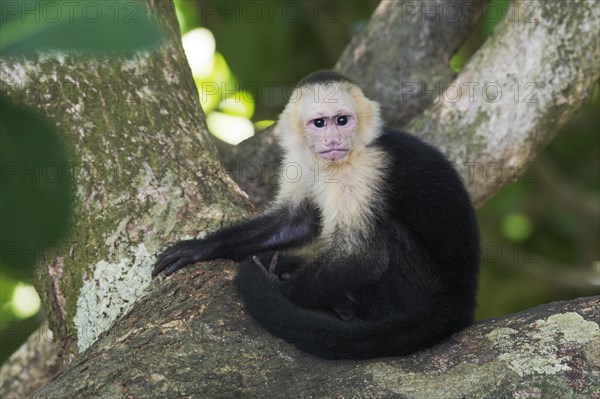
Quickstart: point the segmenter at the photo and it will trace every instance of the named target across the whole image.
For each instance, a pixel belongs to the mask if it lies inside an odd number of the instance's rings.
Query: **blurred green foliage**
[[[209,1],[175,0],[183,34],[199,26],[209,29],[216,37],[217,51],[227,61],[236,82],[256,99],[256,109],[254,120],[272,120],[279,113],[287,98],[280,96],[271,96],[270,85],[293,84],[300,78],[317,69],[331,68],[352,36],[368,19],[379,2],[378,0],[360,1],[356,0],[327,2],[296,0],[281,2],[250,2],[221,0]]]
[[[523,166],[520,179],[502,190],[479,210],[483,259],[480,287],[478,319],[487,318],[521,310],[541,303],[599,293],[600,275],[599,247],[600,157],[600,90],[597,84],[594,96],[533,164]],[[183,35],[199,27],[207,28],[214,36],[216,47],[209,74],[194,74],[204,112],[252,119],[256,131],[266,127],[277,115],[287,99],[282,96],[268,96],[258,88],[271,83],[293,84],[312,71],[333,66],[354,33],[368,20],[379,1],[318,2],[314,1],[261,2],[174,0]],[[3,233],[0,242],[6,242],[5,234],[41,243],[64,231],[65,206],[70,202],[66,191],[52,192],[30,183],[21,187],[23,203],[18,205],[17,194],[9,193],[3,179],[0,191],[0,214],[3,230],[9,219],[22,220],[22,226]],[[125,33],[107,25],[88,26],[78,38],[63,34],[72,25],[44,26],[32,24],[31,20],[24,26],[0,26],[0,49],[32,50],[38,45],[66,48],[129,49],[145,45],[143,40],[155,37],[153,33],[140,31]],[[37,126],[29,139],[15,135],[19,128],[3,128],[10,125],[2,116],[2,162],[9,159],[21,162],[21,158],[36,154],[43,158],[23,158],[24,162],[61,162],[67,156],[48,127]],[[2,263],[0,271],[0,321],[2,325],[0,364],[42,319],[40,314],[21,321],[10,307],[15,289],[23,277],[8,271],[8,263]],[[492,32],[499,19],[497,13],[506,11],[508,0],[491,0],[488,12],[475,29],[472,35],[450,60],[450,67],[457,72]],[[16,268],[17,272],[30,269],[25,261]],[[79,41],[92,38],[100,40],[99,44]],[[50,196],[45,204],[37,203],[44,196]],[[15,34],[24,40],[19,48]],[[144,25],[135,24],[129,28],[142,29]],[[11,146],[25,152],[5,150]],[[30,210],[29,214],[18,213],[26,208]],[[42,207],[57,206],[52,211]],[[44,123],[32,118],[31,123]],[[53,231],[45,233],[44,226]]]
[[[524,166],[528,169],[519,181],[504,188],[478,211],[483,240],[483,263],[480,287],[478,318],[487,318],[518,311],[539,304],[557,300],[567,300],[576,297],[600,294],[600,156],[600,84],[597,83],[592,98],[539,156],[532,164]]]
[[[9,0],[0,0],[2,14],[0,22],[0,52],[4,54],[28,52],[44,49],[73,50],[71,49],[109,52],[122,51],[131,51],[156,44],[161,39],[161,30],[140,3],[123,0],[100,1],[90,0],[83,0],[67,2],[52,2],[40,0],[15,1]]]
[[[0,217],[2,221],[0,229],[2,255],[0,260],[3,272],[18,278],[31,278],[34,268],[40,261],[43,250],[56,241],[66,230],[69,211],[71,204],[70,196],[71,186],[70,170],[66,152],[62,145],[56,132],[50,124],[30,111],[2,102],[2,113],[0,119]]]

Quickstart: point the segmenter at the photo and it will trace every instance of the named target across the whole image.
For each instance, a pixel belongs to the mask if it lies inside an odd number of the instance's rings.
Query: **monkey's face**
[[[353,99],[346,90],[342,90],[334,85],[325,86],[317,85],[303,91],[301,102],[300,111],[306,143],[311,151],[326,161],[335,162],[343,160],[353,149],[357,126],[357,117],[356,106]]]
[[[381,133],[381,120],[379,114],[379,104],[366,98],[358,86],[345,82],[330,82],[322,84],[313,84],[296,88],[293,93],[287,106],[280,116],[276,129],[277,134],[284,149],[290,154],[300,154],[303,158],[306,150],[315,156],[327,162],[345,162],[351,159],[349,155],[369,145]]]

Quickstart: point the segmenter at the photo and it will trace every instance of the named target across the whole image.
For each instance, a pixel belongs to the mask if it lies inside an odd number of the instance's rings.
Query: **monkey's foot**
[[[272,285],[274,285],[280,282],[280,278],[275,272],[276,267],[279,260],[279,252],[275,252],[272,258],[268,268],[264,266],[258,256],[252,256],[254,263]]]

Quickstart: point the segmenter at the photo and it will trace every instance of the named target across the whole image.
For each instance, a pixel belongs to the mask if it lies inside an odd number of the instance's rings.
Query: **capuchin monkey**
[[[292,165],[301,172],[299,177],[281,179],[277,197],[273,205],[260,215],[210,234],[204,239],[181,241],[160,255],[153,271],[153,277],[162,272],[168,275],[189,264],[223,258],[241,262],[236,280],[248,312],[266,330],[307,352],[329,359],[357,359],[408,354],[433,345],[473,322],[479,263],[479,236],[475,213],[468,194],[455,170],[439,151],[412,135],[383,128],[378,103],[369,100],[355,83],[338,73],[322,71],[308,76],[297,85],[275,128],[284,152],[283,166]],[[314,243],[318,249],[313,257],[304,258],[281,255],[275,251],[309,244]]]

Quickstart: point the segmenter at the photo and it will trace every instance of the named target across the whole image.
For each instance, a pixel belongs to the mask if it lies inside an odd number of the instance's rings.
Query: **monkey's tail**
[[[360,321],[343,321],[334,316],[300,307],[292,303],[277,290],[270,287],[263,275],[254,265],[245,262],[240,265],[237,281],[247,310],[260,325],[272,334],[285,340],[306,352],[329,359],[362,359],[394,355],[406,355],[429,346],[450,334],[440,336],[434,332],[443,326],[436,326],[432,319],[418,316],[392,319],[378,322]]]

